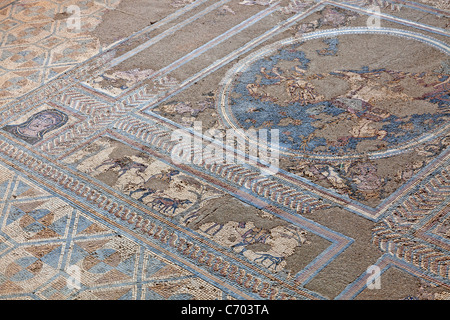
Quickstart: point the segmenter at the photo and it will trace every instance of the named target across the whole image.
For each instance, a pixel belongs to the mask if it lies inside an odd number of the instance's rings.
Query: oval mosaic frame
[[[242,73],[259,60],[267,57],[273,54],[278,50],[287,46],[292,45],[299,44],[309,40],[322,39],[344,35],[379,34],[400,37],[421,42],[437,49],[445,54],[450,56],[450,45],[439,40],[419,33],[399,29],[389,28],[376,28],[360,27],[358,28],[340,28],[314,32],[304,34],[300,37],[292,37],[281,40],[266,46],[249,55],[234,65],[225,75],[220,82],[216,104],[216,108],[226,128],[237,130],[237,134],[241,134],[238,129],[244,129],[236,122],[229,105],[229,97],[233,87],[233,82],[238,74]],[[337,161],[365,158],[374,159],[379,158],[383,158],[407,152],[416,146],[446,132],[450,129],[450,124],[446,124],[435,129],[424,133],[417,137],[411,139],[406,143],[380,151],[375,151],[363,153],[356,153],[341,155],[322,152],[307,153],[299,151],[293,152],[284,147],[277,148],[280,154],[313,160],[339,160]],[[250,143],[258,145],[259,143],[250,139]],[[264,149],[268,146],[260,146]]]

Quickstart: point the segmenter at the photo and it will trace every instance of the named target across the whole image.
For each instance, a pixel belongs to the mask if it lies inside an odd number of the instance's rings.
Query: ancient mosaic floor
[[[0,299],[124,299],[128,300],[317,299],[437,299],[450,299],[450,95],[450,5],[448,0],[329,0],[0,0]],[[231,162],[210,162],[201,149],[173,154],[181,144],[173,135],[185,131],[216,146],[217,137],[207,132],[224,133],[227,129],[279,131],[277,170],[267,171],[267,161],[245,161],[246,148]]]

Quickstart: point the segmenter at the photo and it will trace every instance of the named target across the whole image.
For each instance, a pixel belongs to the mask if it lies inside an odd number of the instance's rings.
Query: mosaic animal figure
[[[154,199],[151,203],[153,209],[156,205],[159,210],[159,211],[164,213],[171,210],[173,215],[178,208],[178,207],[183,205],[192,203],[190,200],[186,199],[180,200],[182,199],[174,199],[162,197],[159,197]]]
[[[123,158],[117,159],[108,159],[104,161],[98,166],[94,169],[96,170],[104,166],[109,166],[107,170],[115,169],[116,168],[120,168],[119,171],[119,177],[123,176],[127,172],[132,169],[137,169],[137,172],[142,173],[146,170],[148,166],[138,162],[136,162],[131,159],[127,157]]]
[[[145,182],[147,182],[153,179],[157,179],[163,181],[169,182],[172,181],[173,176],[177,175],[181,172],[178,170],[170,170],[166,171],[164,170],[159,173],[153,175]]]
[[[141,192],[144,191],[144,192],[141,196],[141,197],[136,200],[143,202],[143,199],[148,196],[157,192],[157,190],[149,188],[141,187],[143,188],[139,188],[133,191],[131,191],[129,195],[131,196],[135,193]]]

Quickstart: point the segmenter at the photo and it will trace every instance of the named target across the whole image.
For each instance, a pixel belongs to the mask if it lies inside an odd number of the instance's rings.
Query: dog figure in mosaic
[[[255,227],[255,228],[250,229],[243,234],[242,236],[242,240],[238,243],[235,244],[230,247],[234,249],[240,247],[242,247],[242,250],[238,253],[242,254],[247,250],[247,246],[252,244],[259,243],[265,243],[269,235],[268,231],[264,229]],[[240,227],[245,227],[245,223],[240,223]]]
[[[159,197],[154,199],[151,203],[153,209],[156,205],[158,207],[159,211],[164,213],[171,210],[173,215],[178,208],[178,207],[186,204],[190,204],[192,203],[190,200],[186,199],[180,200],[182,199],[174,199],[162,197]]]
[[[135,193],[144,191],[144,192],[141,196],[141,197],[136,200],[143,202],[143,199],[148,196],[157,192],[157,190],[149,188],[146,188],[142,187],[144,188],[139,188],[133,191],[131,191],[129,195],[131,196]]]
[[[123,176],[127,172],[132,169],[137,169],[137,173],[142,173],[146,170],[148,166],[141,163],[136,162],[127,157],[119,159],[108,159],[104,161],[98,166],[94,169],[96,170],[104,166],[109,166],[107,170],[115,169],[116,168],[120,168],[119,171],[119,177]]]

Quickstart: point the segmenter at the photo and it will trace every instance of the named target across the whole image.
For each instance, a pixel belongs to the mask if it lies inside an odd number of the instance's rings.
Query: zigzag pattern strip
[[[393,215],[398,216],[409,223],[413,223],[418,221],[430,213],[430,211],[437,207],[450,196],[450,166],[444,168],[437,174],[431,178],[429,182],[422,186],[410,196],[404,200],[401,204],[393,213]]]
[[[50,155],[57,155],[61,154],[82,141],[90,137],[91,135],[99,130],[103,130],[105,127],[124,116],[128,113],[133,106],[130,106],[123,103],[117,103],[112,106],[103,110],[85,122],[79,124],[64,132],[58,136],[48,141],[41,146],[41,150]],[[83,103],[81,103],[72,96],[69,98],[65,98],[71,100],[72,104],[79,108],[83,108]]]
[[[65,106],[73,109],[83,113],[87,115],[94,115],[103,112],[104,108],[105,109],[111,108],[108,104],[101,102],[94,98],[86,95],[73,88],[66,90],[60,95],[55,98],[55,101]]]
[[[55,98],[55,102],[59,103],[90,116],[90,119],[83,123],[77,125],[42,145],[40,149],[50,155],[60,155],[77,144],[86,139],[99,130],[125,116],[137,106],[143,103],[147,103],[153,99],[165,94],[166,91],[176,86],[178,82],[174,79],[167,77],[154,80],[154,85],[153,92],[149,93],[147,86],[141,88],[121,101],[110,104],[104,103],[96,99],[81,92],[75,88],[71,88],[66,90]]]
[[[375,228],[374,229],[373,243],[379,246],[380,249],[400,259],[441,277],[446,279],[450,279],[450,255],[439,251],[433,246],[419,242],[400,233],[395,232],[386,224]]]
[[[239,267],[224,260],[206,249],[202,249],[194,243],[180,236],[174,231],[161,224],[147,219],[135,212],[131,211],[109,197],[100,193],[99,191],[92,189],[79,180],[72,177],[56,168],[37,159],[33,156],[4,141],[0,142],[0,153],[4,154],[16,162],[19,162],[28,168],[82,197],[90,203],[116,217],[134,226],[134,228],[139,229],[163,245],[168,245],[178,251],[187,259],[193,260],[198,265],[204,265],[208,267],[212,273],[224,277],[240,286],[247,288],[264,299],[278,299],[282,300],[295,299],[295,297],[279,289],[271,283],[263,280],[251,274],[244,269]],[[308,298],[313,298],[313,297],[301,292]]]
[[[138,105],[142,103],[144,103],[155,98],[156,94],[150,93],[152,94],[147,93],[147,90],[145,86],[144,87],[129,95],[125,100],[127,104],[134,105]]]

